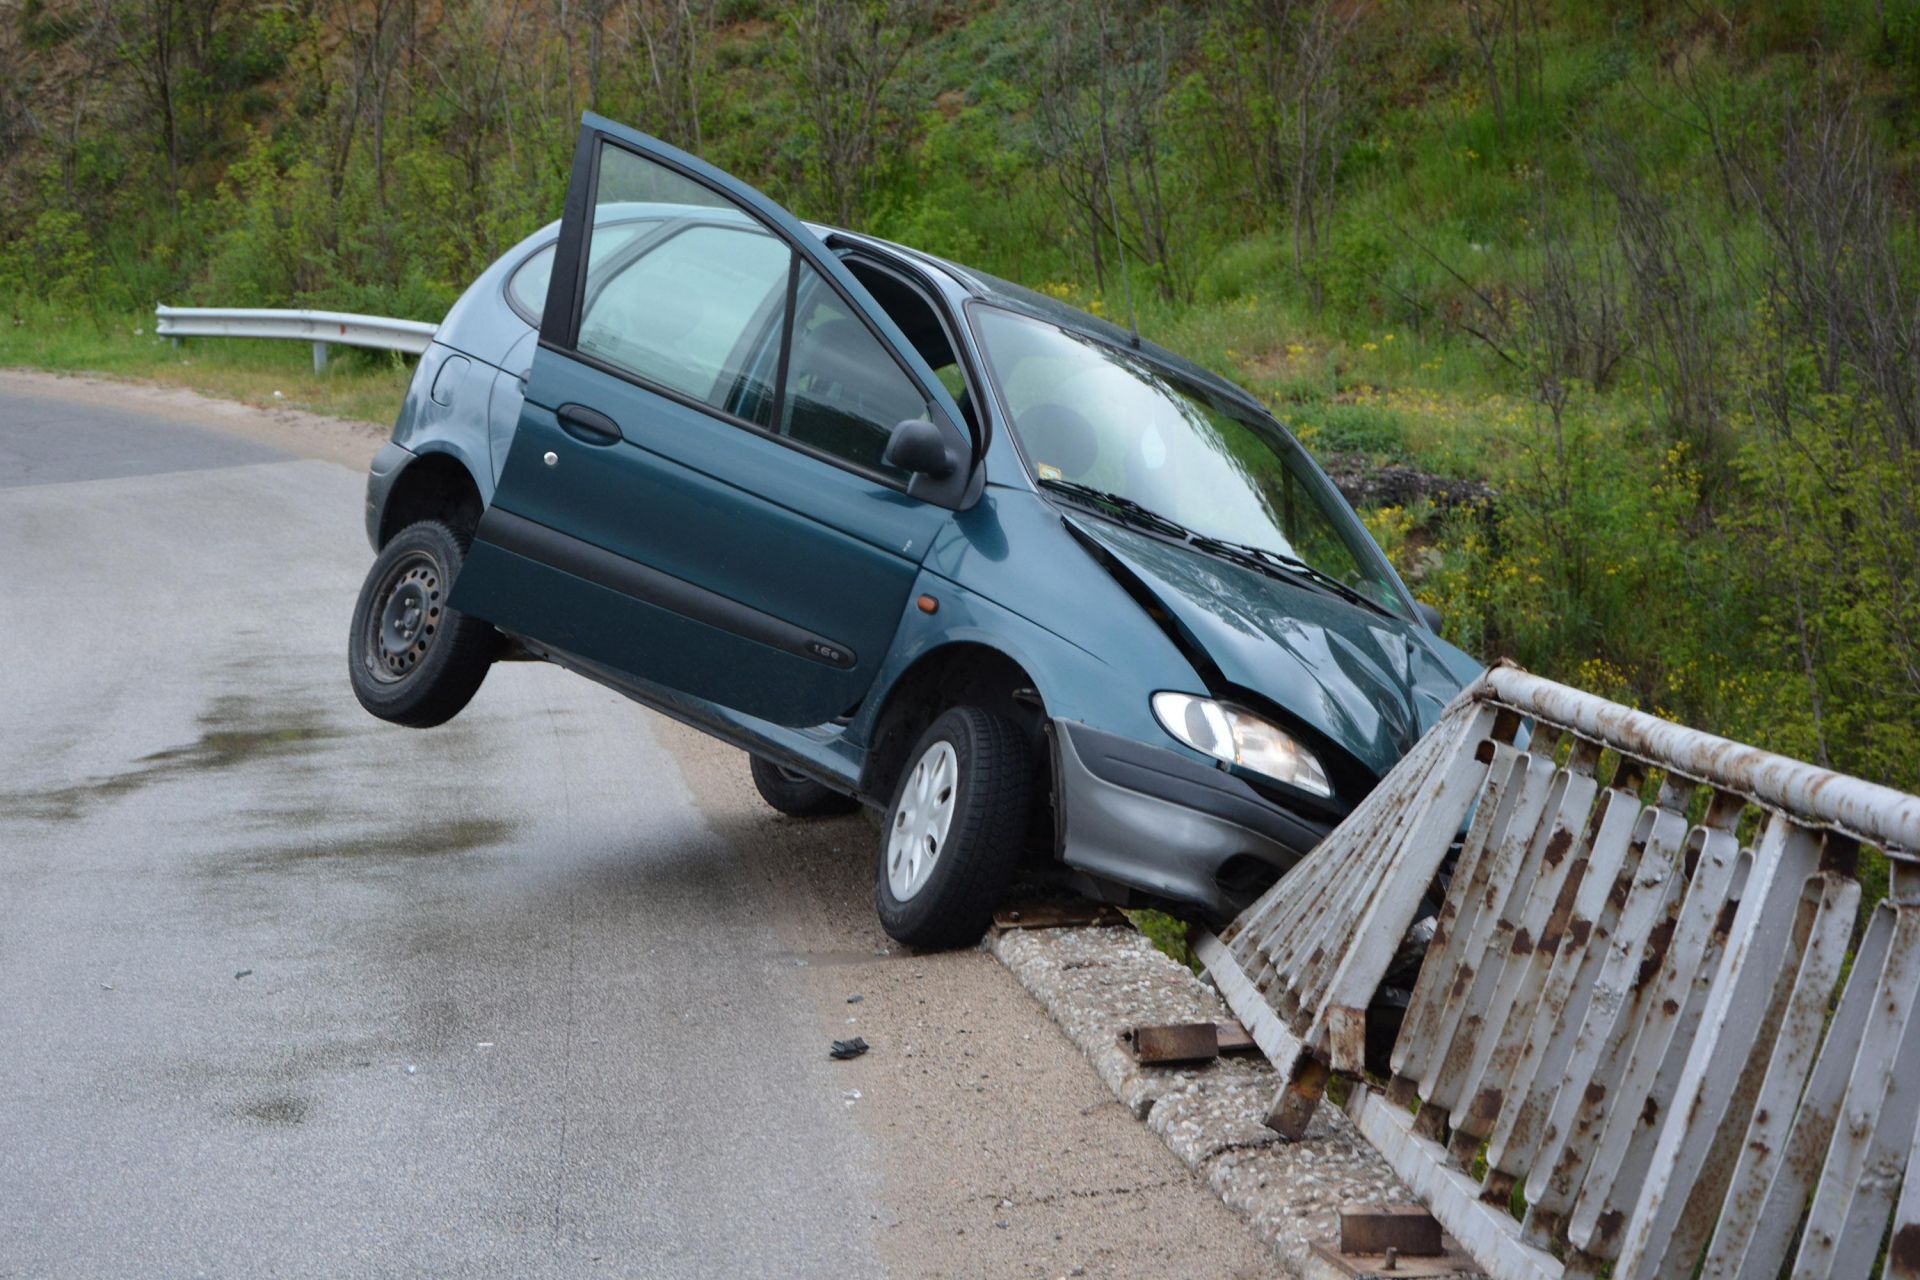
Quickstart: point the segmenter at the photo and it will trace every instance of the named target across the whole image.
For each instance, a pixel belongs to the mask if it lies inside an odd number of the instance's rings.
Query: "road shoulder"
[[[860,1035],[873,1047],[861,1057],[835,1066],[849,1118],[869,1139],[882,1162],[880,1248],[895,1274],[937,1276],[1261,1277],[1281,1275],[1277,1259],[1232,1211],[1115,1098],[1040,1004],[983,948],[916,956],[891,943],[878,928],[871,902],[873,827],[862,817],[802,822],[775,815],[753,792],[743,754],[683,727],[662,722],[656,729],[711,823],[747,858],[788,879],[799,902],[787,913],[782,944],[808,973],[816,996],[822,1055],[830,1040]]]
[[[12,393],[68,402],[91,409],[129,410],[198,427],[218,430],[303,456],[332,462],[363,473],[391,427],[364,421],[330,416],[284,406],[263,406],[212,397],[186,389],[87,374],[62,374],[22,368],[0,368],[0,397]]]

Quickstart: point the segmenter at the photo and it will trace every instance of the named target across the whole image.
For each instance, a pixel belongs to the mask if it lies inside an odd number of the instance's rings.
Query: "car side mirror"
[[[940,427],[925,417],[901,421],[892,431],[883,454],[883,461],[891,466],[936,480],[946,479],[955,473],[959,462]]]
[[[1430,630],[1436,634],[1440,634],[1443,619],[1440,611],[1433,605],[1423,602],[1416,601],[1415,606],[1417,614]]]

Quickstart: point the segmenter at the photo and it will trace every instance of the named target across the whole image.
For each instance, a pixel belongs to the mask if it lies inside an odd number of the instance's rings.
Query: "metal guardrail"
[[[1886,1280],[1920,1279],[1920,799],[1688,729],[1508,667],[1496,667],[1451,706],[1440,723],[1321,846],[1200,953],[1233,1008],[1289,1079],[1268,1123],[1300,1137],[1330,1070],[1362,1075],[1366,1008],[1435,879],[1457,847],[1430,947],[1392,1051],[1390,1084],[1351,1090],[1348,1113],[1466,1249],[1499,1280],[1610,1276],[1615,1280],[1865,1279],[1886,1243]],[[1888,897],[1860,919],[1860,846],[1882,849],[1891,867]]]
[[[330,344],[422,354],[430,344],[438,326],[423,322],[327,311],[175,307],[157,306],[157,334],[178,340],[183,337],[238,337],[311,341],[315,373],[324,371]]]

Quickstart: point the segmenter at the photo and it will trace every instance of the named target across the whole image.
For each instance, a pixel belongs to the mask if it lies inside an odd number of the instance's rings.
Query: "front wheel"
[[[956,707],[939,716],[918,741],[898,779],[883,833],[876,878],[876,905],[883,928],[895,940],[922,950],[968,945],[980,937],[1018,862],[1027,825],[1031,769],[1026,738],[1010,720],[973,707]]]
[[[419,521],[400,531],[382,549],[363,583],[351,624],[349,670],[352,687],[361,705],[376,717],[413,728],[442,724],[463,709],[481,684],[499,648],[499,636],[489,624],[446,607],[446,601],[463,561],[463,546],[447,526],[437,521]]]

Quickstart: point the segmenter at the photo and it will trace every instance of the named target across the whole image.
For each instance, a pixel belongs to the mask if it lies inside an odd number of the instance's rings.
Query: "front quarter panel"
[[[1184,657],[1132,598],[1067,533],[1056,512],[1031,492],[989,486],[979,503],[949,521],[927,557],[915,595],[928,594],[939,600],[938,613],[929,616],[910,606],[880,679],[886,688],[920,657],[943,645],[972,642],[998,649],[1021,665],[1032,678],[1050,716],[1064,716],[1145,741],[1177,747],[1152,717],[1148,699],[1155,690],[1168,687],[1203,688]]]
[[[1059,513],[1033,492],[990,487],[977,507],[956,515],[929,555],[915,590],[939,601],[931,616],[910,605],[880,680],[889,689],[917,662],[947,645],[974,643],[994,648],[1020,664],[1032,680],[1050,724],[1061,860],[1098,895],[1199,909],[1211,919],[1225,919],[1243,904],[1230,875],[1236,864],[1264,868],[1278,876],[1324,834],[1324,826],[1271,804],[1206,756],[1176,741],[1160,727],[1150,708],[1151,693],[1167,688],[1203,692],[1207,687],[1186,657],[1148,613],[1066,528]],[[869,743],[880,708],[872,704],[851,736]]]

